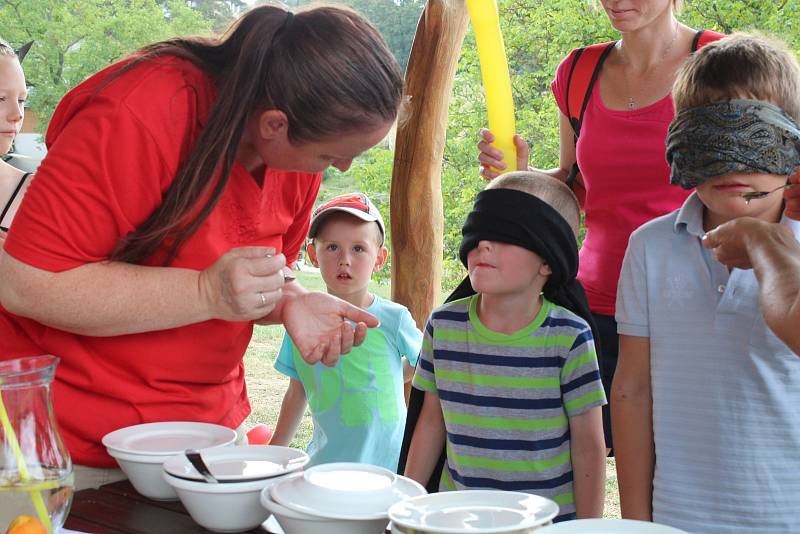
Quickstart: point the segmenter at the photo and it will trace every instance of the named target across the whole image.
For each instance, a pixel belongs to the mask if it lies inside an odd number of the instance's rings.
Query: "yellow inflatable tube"
[[[467,6],[476,38],[487,105],[489,128],[496,138],[493,145],[502,151],[507,168],[504,172],[516,170],[516,150],[512,141],[516,131],[515,126],[514,107],[506,54],[500,29],[498,12],[495,0],[466,0]]]

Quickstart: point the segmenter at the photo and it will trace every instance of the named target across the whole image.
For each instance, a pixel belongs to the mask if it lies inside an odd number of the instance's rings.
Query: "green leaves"
[[[210,32],[211,23],[200,12],[190,8],[184,0],[63,0],[56,2],[49,0],[6,0],[0,4],[0,35],[15,45],[34,39],[35,43],[24,63],[27,80],[31,88],[30,107],[40,119],[38,130],[44,132],[57,103],[65,93],[90,75],[148,43],[183,34]]]

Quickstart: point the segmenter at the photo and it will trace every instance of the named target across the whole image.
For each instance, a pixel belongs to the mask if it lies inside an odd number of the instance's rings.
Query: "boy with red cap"
[[[366,310],[380,319],[380,326],[370,330],[364,343],[331,368],[320,364],[309,365],[302,359],[289,336],[285,337],[274,367],[290,379],[271,444],[288,445],[294,436],[308,403],[314,423],[314,433],[308,449],[313,464],[346,461],[372,464],[396,470],[406,417],[403,383],[411,378],[423,337],[406,307],[371,294],[368,288],[372,273],[384,267],[388,253],[384,245],[385,225],[379,212],[365,194],[355,193],[335,197],[317,208],[312,215],[307,253],[312,264],[319,268],[328,293]]]

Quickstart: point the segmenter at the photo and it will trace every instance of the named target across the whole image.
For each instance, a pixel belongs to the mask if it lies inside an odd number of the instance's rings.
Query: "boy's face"
[[[740,194],[747,192],[762,191],[770,191],[786,184],[786,176],[759,173],[732,173],[727,175],[711,179],[697,186],[696,191],[706,208],[704,220],[705,231],[710,230],[721,224],[736,218],[747,216],[761,219],[770,222],[778,222],[781,216],[783,199],[781,194],[777,192],[760,199],[752,200],[748,203]]]
[[[479,242],[477,247],[471,250],[467,256],[467,267],[471,283],[476,292],[483,294],[495,295],[516,294],[526,291],[531,291],[538,294],[552,272],[550,268],[539,255],[525,248],[516,245],[484,240]]]
[[[382,268],[387,258],[387,249],[379,243],[381,238],[379,228],[375,222],[365,222],[345,213],[335,213],[327,216],[312,243],[308,245],[307,250],[310,260],[320,271],[329,293],[349,301],[348,296],[353,296],[366,291],[372,274]]]

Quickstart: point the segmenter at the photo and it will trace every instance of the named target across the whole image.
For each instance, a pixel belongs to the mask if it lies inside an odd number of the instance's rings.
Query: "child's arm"
[[[445,442],[445,427],[439,398],[437,394],[425,391],[425,396],[420,414],[415,427],[407,459],[404,475],[413,479],[422,484],[427,485],[439,458]]]
[[[294,438],[303,415],[307,404],[306,394],[303,386],[301,382],[292,378],[283,399],[278,420],[274,432],[273,437],[268,444],[277,445],[288,446]]]
[[[578,415],[569,418],[570,440],[573,474],[573,481],[577,518],[601,518],[603,514],[605,492],[605,464],[606,452],[602,421],[602,407],[594,407]]]
[[[415,370],[415,367],[411,364],[406,356],[402,356],[402,363],[403,377],[404,383],[409,383],[413,378]]]
[[[398,352],[402,357],[402,362],[403,378],[405,383],[409,383],[413,378],[423,339],[423,332],[417,327],[413,318],[408,310],[404,310],[399,322],[397,335],[398,343]]]
[[[622,518],[652,521],[652,490],[655,456],[652,422],[652,398],[650,368],[650,346],[648,337],[620,335],[619,350],[619,361],[612,387],[612,400],[611,405],[613,437],[620,496]]]

